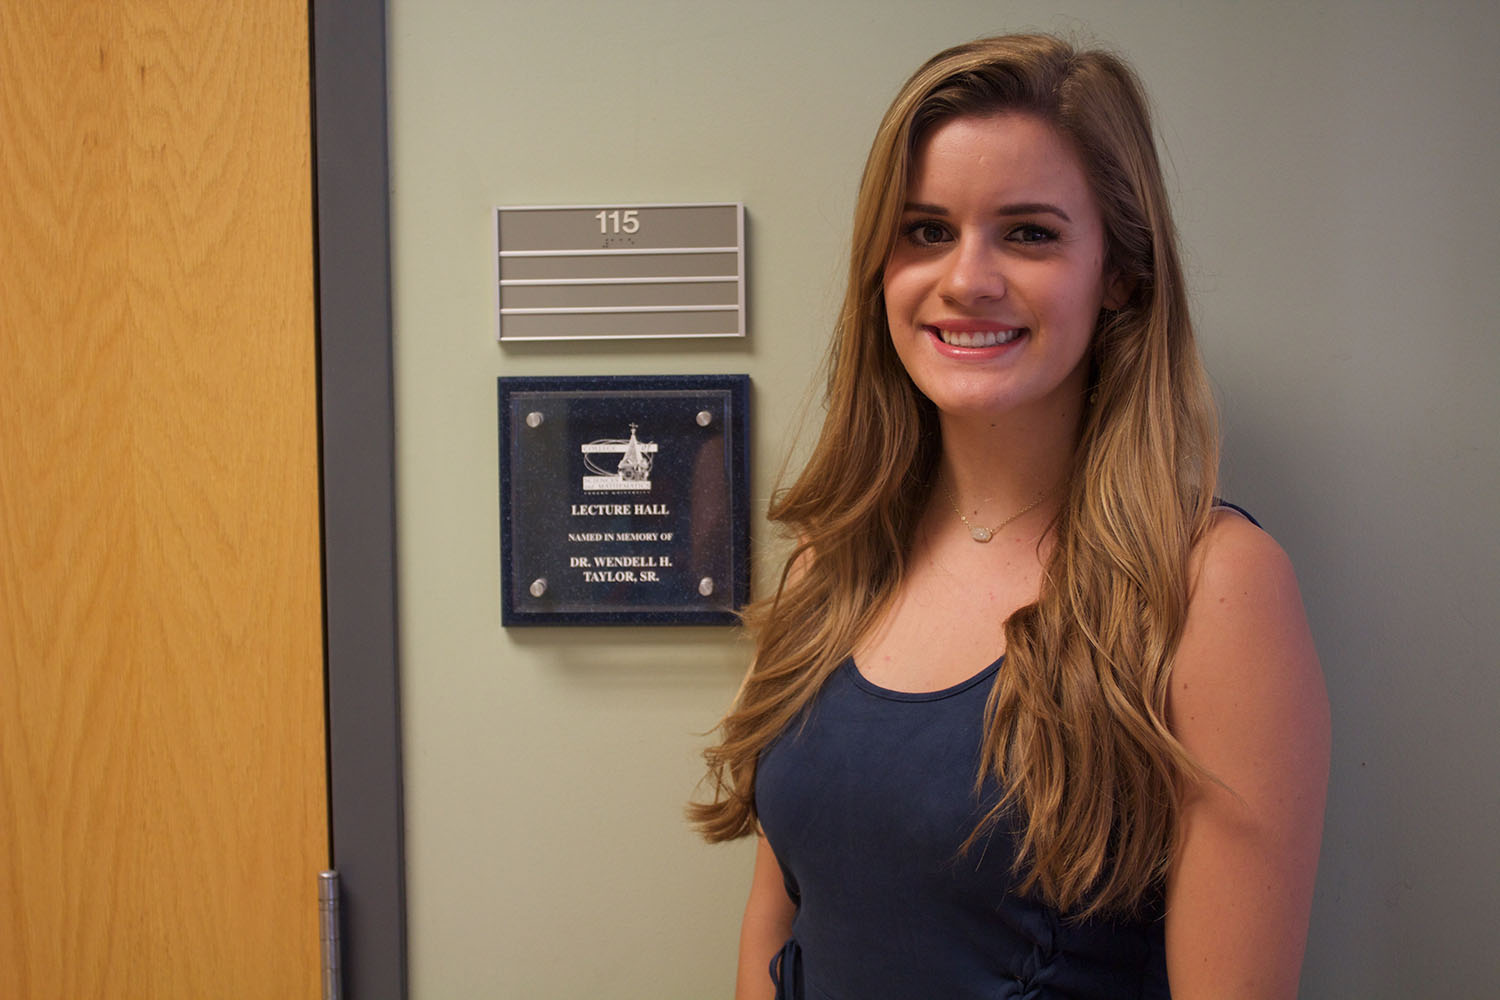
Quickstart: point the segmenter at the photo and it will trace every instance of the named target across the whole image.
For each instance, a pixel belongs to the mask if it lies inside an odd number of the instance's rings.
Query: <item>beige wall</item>
[[[1204,346],[1225,409],[1227,494],[1256,512],[1298,563],[1333,698],[1336,741],[1330,811],[1303,994],[1310,997],[1481,996],[1500,976],[1493,900],[1500,898],[1496,639],[1500,538],[1491,508],[1500,491],[1494,267],[1500,256],[1500,147],[1500,17],[1490,3],[1326,4],[1034,3],[761,2],[483,3],[391,0],[391,51],[402,643],[413,996],[686,998],[728,996],[748,852],[698,845],[679,818],[699,771],[696,754],[742,672],[746,651],[729,630],[499,628],[495,375],[749,371],[754,380],[754,498],[762,510],[833,312],[854,184],[875,121],[904,75],[936,48],[983,33],[1032,27],[1086,31],[1123,49],[1141,70],[1159,106]],[[491,205],[743,200],[749,212],[749,340],[498,347],[492,339]]]

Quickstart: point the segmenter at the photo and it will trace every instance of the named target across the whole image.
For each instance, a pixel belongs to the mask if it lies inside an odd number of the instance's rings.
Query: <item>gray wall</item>
[[[454,0],[392,0],[390,22],[399,533],[412,989],[414,997],[690,998],[728,995],[749,852],[698,845],[679,817],[699,772],[697,753],[743,671],[747,648],[728,630],[501,630],[499,626],[495,375],[748,371],[754,379],[754,497],[762,512],[835,310],[855,181],[876,120],[906,73],[939,47],[980,34],[1037,27],[1098,37],[1132,57],[1156,100],[1205,350],[1225,412],[1225,493],[1258,514],[1296,561],[1333,699],[1335,745],[1327,829],[1303,992],[1310,997],[1485,996],[1498,980],[1500,673],[1496,668],[1500,541],[1491,509],[1500,489],[1497,326],[1494,268],[1499,258],[1500,14],[1492,3],[974,3],[821,2],[465,3]],[[498,347],[493,340],[491,205],[744,200],[749,211],[749,340]]]

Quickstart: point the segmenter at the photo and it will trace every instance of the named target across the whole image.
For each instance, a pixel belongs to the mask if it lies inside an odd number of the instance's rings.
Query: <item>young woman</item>
[[[1019,997],[1271,998],[1295,996],[1318,857],[1328,753],[1327,699],[1292,572],[1280,548],[1246,516],[1215,501],[1216,418],[1194,344],[1173,230],[1142,88],[1120,59],[1043,36],[1006,36],[959,46],[930,59],[905,85],[879,127],[858,195],[849,284],[832,345],[825,425],[811,460],[769,510],[798,540],[775,596],[748,609],[756,659],[707,759],[713,800],[689,808],[708,840],[761,834],[742,932],[738,996],[908,1000]]]

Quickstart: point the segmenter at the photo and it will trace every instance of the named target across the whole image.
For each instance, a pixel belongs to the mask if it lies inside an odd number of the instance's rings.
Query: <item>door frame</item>
[[[343,988],[355,1000],[406,1000],[408,993],[397,601],[385,0],[311,0],[311,25],[316,278],[317,292],[330,856],[340,879]]]

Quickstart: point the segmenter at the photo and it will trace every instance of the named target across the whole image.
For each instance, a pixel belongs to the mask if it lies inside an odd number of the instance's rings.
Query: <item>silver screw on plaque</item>
[[[714,589],[714,583],[712,579],[708,577],[704,577],[699,580],[698,588],[700,595],[707,597],[713,593]]]
[[[525,421],[528,427],[535,429],[541,425],[544,419],[543,414],[539,411],[531,411],[526,416]]]
[[[535,598],[540,598],[545,595],[547,588],[547,583],[545,578],[538,578],[532,582],[529,588],[530,594]]]
[[[700,410],[696,416],[696,422],[701,427],[708,427],[712,421],[713,417],[711,412],[707,410]]]

